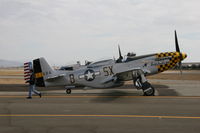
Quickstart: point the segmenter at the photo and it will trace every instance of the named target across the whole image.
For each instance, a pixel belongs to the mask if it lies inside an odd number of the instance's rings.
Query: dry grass
[[[0,84],[25,84],[24,79],[15,78],[15,76],[22,76],[22,78],[24,73],[22,68],[20,69],[15,68],[17,69],[10,69],[2,68],[4,69],[0,69],[0,76],[13,76],[13,78],[0,78]]]
[[[192,74],[188,73],[186,74],[182,73],[184,74],[170,73],[159,73],[161,74],[152,75],[154,76],[149,76],[148,79],[156,79],[171,80],[200,80],[200,74]]]
[[[25,84],[24,80],[22,79],[10,79],[4,78],[6,79],[0,79],[0,84]]]
[[[14,76],[17,75],[15,76],[19,75],[23,75],[24,74],[23,69],[0,69],[0,76]]]

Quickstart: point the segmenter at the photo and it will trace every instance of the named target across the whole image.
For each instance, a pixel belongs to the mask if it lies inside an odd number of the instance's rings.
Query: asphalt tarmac
[[[133,88],[131,84],[126,84],[125,86],[114,89],[109,89],[105,90],[88,88],[87,90],[82,90],[78,89],[72,90],[72,94],[70,95],[65,94],[65,90],[61,88],[38,88],[43,93],[43,97],[34,96],[33,99],[26,99],[27,94],[26,89],[27,86],[19,85],[0,85],[0,133],[32,133],[36,132],[47,133],[57,133],[61,132],[76,133],[80,132],[83,133],[100,133],[104,132],[113,133],[159,133],[200,133],[200,81],[164,80],[155,80],[149,80],[156,89],[156,96],[150,97],[141,96],[144,93]]]

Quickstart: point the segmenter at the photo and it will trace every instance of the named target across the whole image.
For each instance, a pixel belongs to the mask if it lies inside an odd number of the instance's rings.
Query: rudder
[[[43,82],[54,74],[54,71],[49,65],[44,58],[39,58],[34,60],[33,61],[33,66],[36,79],[36,85],[40,87],[45,87],[45,82]]]
[[[36,86],[43,87],[45,87],[45,85],[42,71],[40,63],[40,59],[36,59],[34,60],[33,61],[33,67],[36,80]]]

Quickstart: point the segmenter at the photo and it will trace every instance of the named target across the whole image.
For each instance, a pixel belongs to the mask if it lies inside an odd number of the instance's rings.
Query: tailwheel
[[[71,89],[66,89],[66,93],[69,94],[71,94]]]
[[[144,96],[154,96],[155,94],[155,90],[153,86],[148,82],[144,82],[146,83],[143,83],[143,87],[142,87],[144,94]]]

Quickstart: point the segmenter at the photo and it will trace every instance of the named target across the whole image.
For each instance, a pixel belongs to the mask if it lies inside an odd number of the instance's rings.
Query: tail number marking
[[[75,81],[74,74],[70,74],[69,76],[71,85],[72,84],[76,82]]]

